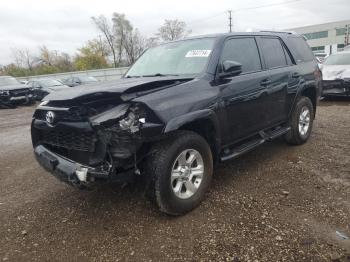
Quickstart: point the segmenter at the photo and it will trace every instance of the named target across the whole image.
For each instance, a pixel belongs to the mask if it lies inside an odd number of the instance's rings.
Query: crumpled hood
[[[8,91],[13,90],[25,89],[29,89],[28,87],[22,84],[17,84],[19,85],[12,85],[0,86],[0,90]]]
[[[98,82],[91,84],[74,87],[70,88],[61,92],[53,92],[46,96],[45,100],[51,101],[66,100],[71,100],[85,96],[97,94],[109,94],[136,93],[149,91],[160,88],[164,87],[171,86],[182,83],[185,79],[181,78],[167,77],[146,77],[142,78],[122,78],[114,81]]]
[[[346,79],[350,79],[350,65],[322,65],[322,76],[323,80],[331,80]]]

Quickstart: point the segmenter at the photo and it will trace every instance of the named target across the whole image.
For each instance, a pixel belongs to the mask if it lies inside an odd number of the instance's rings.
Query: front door
[[[230,38],[225,41],[220,60],[220,64],[224,61],[228,60],[237,62],[242,64],[242,73],[239,75],[219,80],[219,87],[221,91],[221,98],[226,116],[227,123],[225,123],[226,128],[224,138],[224,144],[229,144],[245,137],[266,127],[266,113],[265,109],[269,99],[267,90],[270,86],[271,80],[268,71],[263,69],[255,37],[236,37]]]

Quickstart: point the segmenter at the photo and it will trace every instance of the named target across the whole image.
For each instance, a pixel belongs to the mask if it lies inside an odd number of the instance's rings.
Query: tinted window
[[[242,72],[253,72],[261,70],[261,64],[259,54],[256,43],[254,38],[237,38],[231,39],[226,41],[222,54],[221,61],[229,60],[239,62],[242,66]]]
[[[280,67],[288,65],[287,64],[286,58],[280,40],[276,38],[261,38],[261,47],[264,58],[266,65],[267,68],[273,68]]]
[[[309,61],[311,61],[315,58],[310,48],[306,42],[304,38],[300,37],[291,36],[286,43],[290,50],[292,55],[297,63]]]

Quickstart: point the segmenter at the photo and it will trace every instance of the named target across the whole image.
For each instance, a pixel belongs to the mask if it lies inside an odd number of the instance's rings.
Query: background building
[[[322,24],[313,25],[309,26],[287,29],[287,31],[293,31],[297,33],[305,36],[308,40],[308,42],[312,49],[316,53],[325,53],[330,54],[338,52],[343,50],[344,46],[349,44],[350,24],[350,20],[344,20],[346,21],[341,21]]]

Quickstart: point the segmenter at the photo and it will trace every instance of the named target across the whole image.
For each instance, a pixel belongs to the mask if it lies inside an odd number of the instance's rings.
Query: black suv
[[[13,108],[17,106],[22,104],[29,105],[34,103],[34,99],[33,95],[32,90],[26,86],[22,84],[13,77],[11,76],[0,76],[0,108]]]
[[[80,188],[88,187],[100,181],[127,181],[139,176],[142,181],[146,181],[148,194],[158,205],[161,211],[175,215],[184,214],[200,204],[209,186],[215,163],[234,158],[276,137],[283,136],[288,143],[299,145],[307,141],[310,135],[320,91],[320,74],[315,58],[303,37],[288,33],[260,32],[256,33],[238,33],[203,36],[163,44],[146,51],[120,80],[105,82],[48,95],[34,113],[32,125],[32,139],[36,158],[41,165],[60,179]]]

